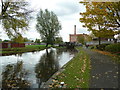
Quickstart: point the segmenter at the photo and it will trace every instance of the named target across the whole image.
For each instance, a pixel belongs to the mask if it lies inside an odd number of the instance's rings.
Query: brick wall
[[[23,43],[11,43],[11,48],[20,47],[25,47],[25,44]]]
[[[2,43],[2,48],[8,48],[8,43]]]

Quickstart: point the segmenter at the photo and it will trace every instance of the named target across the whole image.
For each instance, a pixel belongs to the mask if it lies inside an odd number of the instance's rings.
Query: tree
[[[40,39],[36,39],[35,42],[36,43],[40,43]]]
[[[24,42],[29,42],[30,41],[26,36],[24,39]]]
[[[96,36],[91,32],[89,35],[91,38],[92,39],[96,38]]]
[[[16,88],[29,88],[30,86],[30,82],[28,80],[24,79],[21,78],[25,78],[28,74],[28,71],[22,66],[24,66],[23,63],[24,65],[23,61],[18,61],[17,63],[11,64],[6,65],[3,71],[2,72],[2,80],[1,78],[2,84],[2,88],[11,88],[9,89]]]
[[[111,29],[116,31],[116,34],[119,34],[120,32],[120,1],[118,2],[106,2],[104,5],[105,9],[106,7],[107,13],[106,17],[108,21],[108,24],[106,26],[110,28],[111,28]],[[111,24],[113,25],[110,25]]]
[[[11,37],[11,42],[15,43],[19,43],[30,42],[32,40],[30,40],[26,37],[24,37],[20,34],[18,34],[18,35],[12,38]]]
[[[21,34],[18,34],[17,36],[11,39],[12,42],[17,43],[23,43],[24,41],[24,39]]]
[[[34,40],[29,40],[32,42],[34,42]]]
[[[10,42],[10,40],[3,40],[3,42]]]
[[[37,15],[37,21],[36,28],[39,33],[40,33],[42,41],[44,41],[46,44],[46,48],[48,45],[49,44],[53,45],[54,41],[55,43],[55,38],[59,33],[60,28],[61,30],[61,26],[56,15],[57,14],[54,14],[51,10],[51,12],[46,9],[44,10],[46,11],[40,10],[40,11]]]
[[[81,36],[77,36],[77,41],[80,43],[84,44],[85,43],[85,39],[83,35],[79,35]]]
[[[37,80],[39,84],[38,88],[39,87],[40,89],[40,85],[43,83],[41,82],[46,82],[57,70],[58,72],[59,67],[58,63],[55,59],[54,54],[55,56],[55,52],[52,50],[51,49],[48,53],[48,51],[46,48],[46,53],[42,55],[38,63],[36,64],[35,69],[36,76],[38,80]]]
[[[2,42],[2,39],[0,39],[0,42]]]
[[[3,29],[9,37],[9,38],[13,38],[15,36],[19,34],[22,34],[20,33],[28,28],[28,24],[30,16],[30,13],[33,11],[28,10],[27,5],[28,7],[28,3],[23,0],[19,0],[19,2],[16,0],[1,0],[0,4],[1,2],[0,9],[1,7],[0,14],[0,23],[2,23]]]
[[[55,43],[58,44],[63,42],[63,41],[62,37],[56,37],[55,39]]]
[[[82,26],[85,27],[87,27],[90,32],[91,30],[93,34],[97,37],[99,37],[99,45],[101,40],[100,38],[102,37],[106,37],[109,38],[114,37],[114,36],[116,33],[116,31],[114,31],[115,28],[119,26],[119,25],[116,24],[116,22],[113,22],[111,14],[111,12],[115,14],[116,13],[112,11],[112,9],[116,9],[118,8],[114,8],[114,4],[113,3],[103,2],[94,2],[90,3],[86,2],[80,2],[83,3],[85,6],[86,4],[86,12],[82,13],[79,13],[82,15],[82,19],[81,17],[80,20],[82,23],[86,23]],[[111,6],[112,6],[111,10],[110,8],[108,9],[109,4]],[[115,20],[116,19],[116,15],[114,15]],[[117,17],[117,21],[119,22],[119,20]],[[115,4],[117,4],[116,2]],[[119,18],[119,15],[118,16]]]

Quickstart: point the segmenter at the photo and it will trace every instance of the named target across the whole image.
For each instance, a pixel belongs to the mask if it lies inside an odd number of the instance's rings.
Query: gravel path
[[[113,58],[109,56],[101,54],[97,52],[92,51],[89,49],[84,49],[88,54],[90,56],[91,64],[91,69],[90,76],[91,74],[90,83],[90,88],[118,88],[118,64],[116,63],[112,60]]]

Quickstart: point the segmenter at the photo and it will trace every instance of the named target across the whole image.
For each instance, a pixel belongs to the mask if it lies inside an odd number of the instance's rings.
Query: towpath
[[[84,49],[88,54],[90,56],[91,64],[91,69],[90,76],[91,74],[90,78],[91,76],[90,81],[90,88],[118,88],[119,85],[117,84],[119,84],[118,75],[120,75],[118,71],[119,71],[118,65],[119,67],[118,63],[117,63],[113,60],[114,58],[110,56],[104,55],[100,53],[93,51],[90,49]]]

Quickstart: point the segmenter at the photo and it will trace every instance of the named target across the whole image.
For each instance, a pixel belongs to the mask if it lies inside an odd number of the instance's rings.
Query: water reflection
[[[2,82],[2,87],[5,88],[40,88],[43,82],[45,82],[60,68],[65,64],[72,59],[76,51],[67,50],[51,48],[49,49],[36,52],[31,52],[20,54],[15,55],[5,56],[0,57],[0,63],[1,61],[0,68],[0,88],[1,86],[1,80]],[[2,72],[2,77],[1,75]]]
[[[27,88],[31,85],[30,84],[27,80],[25,80],[27,77],[27,73],[28,73],[23,67],[23,62],[21,61],[19,61],[15,64],[9,64],[7,65],[2,73],[2,88]]]
[[[57,70],[58,72],[59,66],[58,60],[57,62],[55,55],[56,57],[56,52],[55,54],[54,50],[51,49],[49,53],[47,49],[46,48],[46,53],[42,56],[41,57],[41,58],[38,64],[36,64],[35,71],[38,83],[38,87],[39,89],[42,83],[47,81]]]

